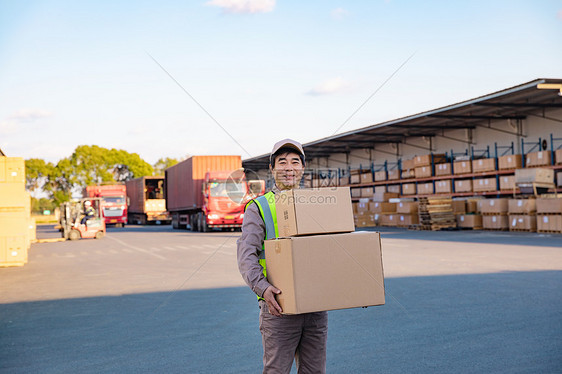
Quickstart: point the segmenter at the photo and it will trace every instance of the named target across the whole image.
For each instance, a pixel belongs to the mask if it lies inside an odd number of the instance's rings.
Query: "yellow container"
[[[0,156],[0,183],[16,183],[25,184],[25,163],[23,158],[19,157],[10,157]]]

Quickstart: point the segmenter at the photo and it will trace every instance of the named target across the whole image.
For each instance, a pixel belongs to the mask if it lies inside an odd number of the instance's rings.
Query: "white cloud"
[[[7,119],[18,121],[32,121],[38,119],[50,117],[52,116],[52,113],[47,111],[36,109],[24,109],[17,111],[10,115]]]
[[[350,86],[349,82],[346,81],[340,77],[330,79],[310,90],[305,94],[315,96],[332,94],[340,92],[347,90]]]
[[[331,16],[333,19],[340,20],[344,18],[349,15],[349,12],[346,10],[342,8],[338,8],[331,11]]]
[[[205,3],[205,5],[214,6],[222,8],[224,12],[229,13],[247,14],[262,13],[272,12],[275,6],[276,0],[212,0]]]

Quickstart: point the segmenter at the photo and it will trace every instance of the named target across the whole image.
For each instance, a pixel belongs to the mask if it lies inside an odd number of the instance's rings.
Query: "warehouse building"
[[[480,97],[425,112],[316,140],[303,145],[307,156],[307,170],[304,183],[308,187],[349,185],[357,206],[370,214],[368,225],[379,224],[381,219],[389,219],[386,213],[376,203],[391,203],[386,208],[392,210],[392,204],[416,202],[422,210],[431,209],[432,200],[450,201],[457,214],[457,225],[460,213],[482,213],[481,206],[499,198],[491,213],[500,213],[501,226],[496,229],[507,229],[506,224],[515,211],[507,211],[508,198],[516,195],[526,199],[529,194],[562,192],[562,83],[562,79],[538,79]],[[269,153],[242,161],[244,168],[254,171],[271,185],[268,173]],[[527,190],[528,184],[517,187],[516,169],[539,167],[548,169],[546,175],[531,178],[526,174],[531,190]],[[469,207],[455,207],[456,200],[468,201]],[[529,207],[522,213],[537,214],[536,207]],[[438,210],[448,210],[447,205],[434,203]],[[469,202],[477,199],[484,200],[474,207]],[[404,209],[411,213],[413,208],[409,207]],[[419,212],[418,218],[428,214]]]

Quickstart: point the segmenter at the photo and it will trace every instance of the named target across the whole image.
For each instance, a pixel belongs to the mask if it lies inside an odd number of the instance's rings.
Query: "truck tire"
[[[69,231],[69,237],[67,237],[71,240],[79,240],[81,237],[80,231],[73,229]]]
[[[201,214],[199,215],[200,219],[199,223],[200,221],[199,227],[201,232],[207,232],[208,230],[208,228],[205,215],[203,214]]]
[[[191,215],[190,216],[190,221],[191,229],[193,232],[197,232],[198,230],[198,215],[194,214],[193,214]]]

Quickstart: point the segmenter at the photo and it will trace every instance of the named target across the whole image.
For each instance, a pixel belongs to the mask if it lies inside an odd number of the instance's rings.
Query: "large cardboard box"
[[[538,215],[537,218],[537,231],[542,232],[540,231],[555,232],[562,232],[562,215]]]
[[[393,227],[398,226],[398,222],[399,218],[398,219],[398,214],[381,214],[380,217],[380,221],[379,221],[381,226],[388,226]]]
[[[497,181],[495,177],[490,177],[492,178],[487,178],[475,179],[473,182],[473,191],[476,192],[486,192],[497,191]]]
[[[432,161],[432,154],[427,154],[429,155],[418,156],[414,158],[414,166],[417,167],[426,166],[430,166]],[[437,164],[446,162],[446,155],[444,154],[433,154],[433,160],[433,164]]]
[[[526,167],[543,166],[552,164],[551,163],[551,151],[543,151],[539,152],[533,152],[526,154],[525,168]]]
[[[295,189],[279,192],[276,196],[277,224],[280,238],[281,237],[354,231],[353,212],[351,203],[349,187],[338,187],[326,189]]]
[[[395,213],[397,209],[396,207],[397,203],[381,202],[370,202],[369,205],[369,211],[373,213]]]
[[[435,166],[435,175],[438,176],[444,176],[451,175],[451,164],[449,163],[444,163],[436,165]]]
[[[558,164],[562,164],[562,149],[559,149],[555,151],[555,163]]]
[[[407,201],[405,202],[401,202],[397,203],[396,208],[396,212],[402,214],[417,214],[418,210],[419,202]]]
[[[486,229],[500,230],[504,230],[508,229],[509,226],[508,221],[508,216],[506,215],[484,215],[482,218],[483,224],[483,228]]]
[[[507,214],[508,212],[509,198],[497,198],[495,199],[485,199],[479,200],[480,206],[480,212],[483,214]]]
[[[25,235],[0,235],[0,267],[22,266],[28,262],[28,237]]]
[[[536,199],[510,199],[508,203],[508,210],[509,214],[532,214],[536,213]]]
[[[418,191],[416,192],[420,195],[424,195],[433,194],[435,193],[434,188],[434,184],[431,182],[427,183],[422,183],[418,184],[417,189]]]
[[[351,197],[354,198],[360,198],[361,196],[361,188],[351,188]]]
[[[362,173],[361,176],[361,183],[372,183],[373,181],[373,176],[371,172],[366,172],[368,173]]]
[[[25,190],[24,184],[12,182],[8,182],[6,183],[0,183],[0,208],[11,207],[20,207],[28,205],[27,199],[29,199],[29,194]]]
[[[421,167],[416,167],[415,170],[415,178],[422,178],[431,177],[432,175],[432,170],[431,166],[423,166]]]
[[[374,193],[373,191],[373,187],[362,187],[360,193],[362,198],[368,198],[372,197]]]
[[[514,175],[510,175],[508,176],[501,176],[499,177],[500,183],[500,190],[504,191],[507,190],[513,190],[515,187],[515,177]]]
[[[498,158],[498,169],[500,170],[513,169],[521,168],[522,166],[522,158],[520,154],[515,154],[517,155],[508,155],[502,156]]]
[[[464,174],[468,174],[472,172],[472,165],[471,161],[455,161],[453,164],[453,174],[455,175]]]
[[[407,160],[403,160],[401,166],[402,170],[407,170],[416,168],[415,167],[415,160],[413,159],[409,159]]]
[[[518,183],[554,183],[554,170],[547,168],[525,168],[523,169],[515,169],[515,182]]]
[[[387,185],[381,185],[379,186],[375,186],[374,188],[374,192],[375,194],[379,194],[387,192]],[[393,191],[388,191],[388,192],[392,192]]]
[[[355,216],[355,226],[358,227],[372,227],[376,226],[376,222],[374,218],[374,214],[370,212],[363,212],[365,213],[360,213]]]
[[[405,195],[415,195],[416,193],[416,184],[414,183],[407,183],[402,185],[402,194]]]
[[[394,170],[390,170],[388,173],[388,180],[396,180],[400,179],[400,171],[396,169]]]
[[[451,203],[452,209],[454,214],[465,214],[466,212],[466,200],[452,200]]]
[[[401,175],[401,179],[404,179],[415,178],[415,168],[411,168],[413,169],[402,170]]]
[[[536,198],[536,208],[537,214],[562,214],[562,198]]]
[[[389,185],[388,184],[387,189],[389,193],[394,193],[399,194],[400,192],[400,185]]]
[[[517,231],[519,230],[535,232],[536,230],[536,223],[537,219],[535,215],[513,215],[509,214],[509,231]]]
[[[387,193],[377,193],[372,196],[372,200],[375,202],[386,202],[393,198],[398,198],[399,194],[397,193],[385,192]]]
[[[467,179],[465,180],[455,180],[454,184],[456,193],[461,193],[472,192],[473,190],[473,183],[471,179]]]
[[[469,214],[474,214],[481,213],[479,204],[479,200],[469,199],[467,199],[466,204],[466,213]]]
[[[451,193],[452,191],[452,189],[451,184],[452,186],[451,180],[444,180],[440,181],[436,181],[435,184],[435,193]]]
[[[356,203],[353,203],[354,211],[356,213],[364,213],[369,212],[369,207],[370,203],[367,201],[360,201]]]
[[[486,158],[488,159],[483,159],[473,160],[472,163],[472,169],[474,173],[478,173],[492,171],[496,170],[495,159],[493,158]]]
[[[419,224],[419,218],[417,214],[398,214],[398,227],[406,227],[411,225],[415,225]]]
[[[482,227],[482,217],[481,215],[473,214],[460,214],[458,215],[457,216],[457,226],[463,228],[481,229]]]
[[[384,171],[379,171],[375,172],[374,179],[376,181],[386,181],[387,179],[387,175],[386,171],[382,170]]]
[[[25,163],[23,158],[19,157],[10,157],[0,156],[0,183],[16,183],[23,187],[25,183]]]
[[[268,281],[283,292],[275,297],[282,308],[284,314],[297,314],[321,311],[379,305],[385,304],[384,282],[380,236],[377,232],[354,232],[345,234],[335,234],[285,238],[265,241],[265,252]]]
[[[352,172],[350,176],[350,184],[360,184],[361,182],[361,174],[358,173],[358,170],[354,172],[354,170],[352,170]]]

